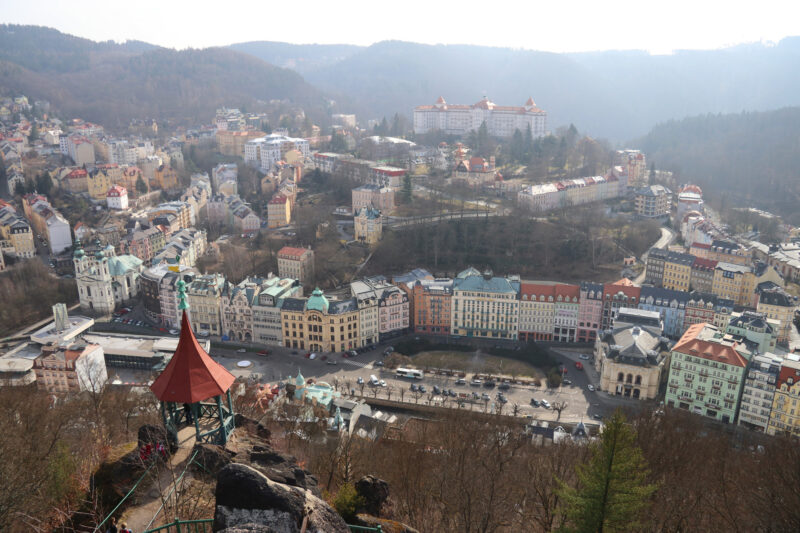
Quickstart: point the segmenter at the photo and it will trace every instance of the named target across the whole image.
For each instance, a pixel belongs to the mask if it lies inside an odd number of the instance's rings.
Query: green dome
[[[329,303],[327,299],[324,295],[322,290],[316,287],[307,301],[306,306],[306,310],[316,310],[327,314]]]
[[[76,259],[80,259],[84,257],[85,253],[82,247],[81,240],[77,239],[75,243],[74,258]]]

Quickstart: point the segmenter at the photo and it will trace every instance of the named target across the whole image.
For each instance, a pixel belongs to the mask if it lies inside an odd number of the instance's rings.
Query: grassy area
[[[465,371],[470,374],[475,373],[510,376],[516,377],[544,378],[544,373],[530,363],[499,356],[491,355],[482,352],[472,353],[449,351],[426,351],[411,357],[413,364],[419,368],[440,368]]]

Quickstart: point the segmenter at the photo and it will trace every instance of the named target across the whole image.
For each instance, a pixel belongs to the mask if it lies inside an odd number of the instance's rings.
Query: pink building
[[[352,190],[352,210],[354,214],[364,207],[372,207],[379,210],[386,215],[395,209],[395,199],[394,190],[390,188],[372,184],[368,184],[356,188]]]
[[[409,301],[407,293],[394,285],[384,288],[378,302],[379,308],[379,333],[382,335],[389,332],[406,330],[409,326]]]
[[[602,320],[603,298],[603,285],[598,283],[588,282],[582,282],[580,288],[580,293],[578,313],[578,324],[576,334],[576,338],[577,342],[595,342]]]

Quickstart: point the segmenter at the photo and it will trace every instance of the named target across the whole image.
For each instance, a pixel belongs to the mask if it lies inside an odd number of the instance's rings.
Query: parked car
[[[358,377],[357,380],[357,384],[361,385],[362,383],[363,385],[364,381],[363,377]]]
[[[382,387],[386,387],[387,385],[386,381],[381,379],[379,382],[379,385]]]
[[[267,350],[262,350],[258,352],[257,351],[258,355],[263,355],[265,356],[269,354],[269,351]]]
[[[384,365],[383,361],[377,361],[375,364],[375,366],[382,367],[384,367]]]
[[[595,387],[591,384],[588,385],[588,390],[591,391],[595,391]]]
[[[447,392],[449,395],[450,396],[455,398],[457,395],[452,389],[448,389]]]
[[[347,353],[352,356],[354,357],[359,354],[358,353],[356,350],[351,350]]]
[[[246,351],[246,349],[242,348],[236,350],[237,353],[245,353]]]
[[[471,381],[471,385],[474,386],[480,386],[482,385],[482,381],[481,380],[476,378]]]
[[[438,386],[434,385],[433,388],[433,392],[436,394],[441,394],[441,390]]]
[[[419,385],[418,390],[419,388],[419,392],[426,393],[427,391],[426,387],[423,385]]]
[[[466,384],[466,380],[462,378],[460,378],[456,380],[455,384],[458,385],[464,385]]]
[[[532,398],[530,402],[532,406],[537,407],[541,406],[539,400]]]
[[[339,363],[335,360],[331,359],[326,362],[326,364],[331,365],[336,365]]]
[[[575,368],[582,371],[583,367],[582,363],[578,361],[578,362],[575,363]]]
[[[169,332],[169,334],[174,335],[178,335],[179,333],[179,331],[175,329],[170,329]]]
[[[481,399],[485,401],[489,401],[490,399],[489,395],[486,393],[482,393],[481,398]]]
[[[589,360],[590,358],[590,356],[586,354],[580,354],[579,357],[580,359],[585,360]]]
[[[328,359],[328,356],[327,355],[323,355],[319,358],[324,361]]]
[[[497,398],[499,402],[503,403],[507,403],[508,401],[506,397],[502,394],[503,393],[499,394]]]
[[[494,381],[486,381],[484,384],[485,387],[490,388],[494,388],[496,384],[495,383]]]
[[[540,402],[541,406],[545,408],[546,409],[550,409],[551,407],[550,403],[547,400],[543,399]]]
[[[561,382],[565,385],[572,385],[572,381],[568,379],[565,379]]]
[[[413,392],[414,392],[418,391],[419,387],[415,384],[413,382],[410,386],[410,390]]]
[[[305,358],[310,358],[311,354],[310,352],[309,352],[305,354]]]
[[[309,359],[313,360],[316,359],[317,355],[316,353],[312,353],[309,355]]]
[[[502,390],[506,390],[510,389],[510,384],[506,382],[504,382],[498,385],[498,389]]]
[[[480,397],[477,392],[472,392],[472,398],[476,400],[480,399]]]
[[[603,419],[604,418],[600,415],[598,414],[594,414],[593,413],[592,418],[599,421]]]

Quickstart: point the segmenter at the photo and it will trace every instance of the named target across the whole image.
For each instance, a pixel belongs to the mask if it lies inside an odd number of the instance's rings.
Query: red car
[[[306,353],[305,356],[306,358],[310,358],[311,353],[309,352],[310,353]]]
[[[581,362],[576,362],[575,365],[576,369],[581,370],[583,369],[583,366]]]
[[[267,350],[262,350],[256,353],[259,355],[265,356],[269,354],[269,351]]]

